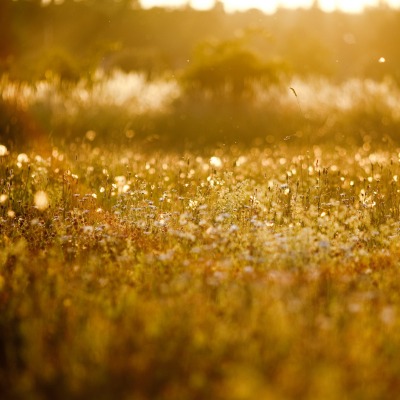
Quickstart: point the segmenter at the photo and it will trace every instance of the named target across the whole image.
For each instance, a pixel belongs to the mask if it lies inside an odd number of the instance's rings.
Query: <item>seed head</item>
[[[39,191],[35,193],[34,197],[34,201],[35,205],[38,210],[42,211],[46,210],[49,206],[49,201],[47,193],[43,191]]]

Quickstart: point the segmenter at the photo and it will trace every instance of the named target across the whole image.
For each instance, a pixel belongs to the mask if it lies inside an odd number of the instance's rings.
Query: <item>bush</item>
[[[246,47],[243,40],[237,39],[235,40],[225,41],[214,43],[204,43],[199,46],[194,56],[193,62],[183,74],[183,83],[187,93],[199,92],[208,92],[214,95],[220,96],[226,94],[230,96],[239,97],[252,93],[254,82],[261,82],[268,85],[279,83],[283,75],[287,75],[288,69],[286,65],[282,62],[271,60],[267,61],[262,59],[257,53]]]
[[[23,62],[14,64],[10,69],[10,75],[13,79],[18,80],[32,82],[49,78],[50,77],[58,77],[60,81],[68,83],[77,83],[82,76],[81,71],[87,71],[87,68],[82,66],[74,56],[64,49],[60,48],[51,48],[51,49],[35,54],[25,54]]]

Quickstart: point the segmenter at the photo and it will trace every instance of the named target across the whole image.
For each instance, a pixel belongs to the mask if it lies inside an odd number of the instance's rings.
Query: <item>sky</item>
[[[244,10],[250,8],[257,8],[268,13],[272,13],[276,10],[277,6],[282,6],[291,8],[308,7],[313,4],[313,0],[222,0],[226,11],[230,12],[240,10]],[[338,8],[339,9],[346,12],[359,12],[363,11],[364,7],[376,6],[383,2],[380,0],[319,0],[319,3],[322,9],[326,11],[332,11]],[[215,0],[141,0],[142,7],[165,6],[181,6],[189,3],[192,7],[200,9],[207,9],[213,7],[215,3]],[[383,1],[390,6],[400,8],[400,0],[387,0]]]

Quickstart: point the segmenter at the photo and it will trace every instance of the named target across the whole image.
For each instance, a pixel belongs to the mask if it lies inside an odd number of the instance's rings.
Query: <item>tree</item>
[[[6,67],[10,60],[12,54],[11,25],[10,20],[11,22],[10,13],[10,0],[4,0],[0,2],[0,70]]]

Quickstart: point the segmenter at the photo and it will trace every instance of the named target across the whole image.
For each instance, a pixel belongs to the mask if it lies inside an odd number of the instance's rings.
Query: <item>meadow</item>
[[[400,33],[400,13],[383,1],[359,14],[319,11],[317,1],[311,9],[279,9],[269,16],[256,9],[226,14],[221,1],[208,11],[196,11],[192,7],[143,9],[139,1],[125,0],[80,1],[0,0],[0,400],[391,400],[400,397],[400,52],[396,39]]]
[[[130,145],[104,144],[94,130],[88,130],[80,141],[21,151],[18,146],[0,145],[0,390],[3,399],[234,399],[395,399],[400,389],[400,282],[398,270],[400,259],[400,148],[388,141],[373,141],[373,135],[352,146],[308,143],[285,137],[256,145],[225,144],[181,150],[149,145],[122,131]],[[304,112],[309,113],[305,94],[301,96]],[[299,111],[294,101],[293,113]]]

